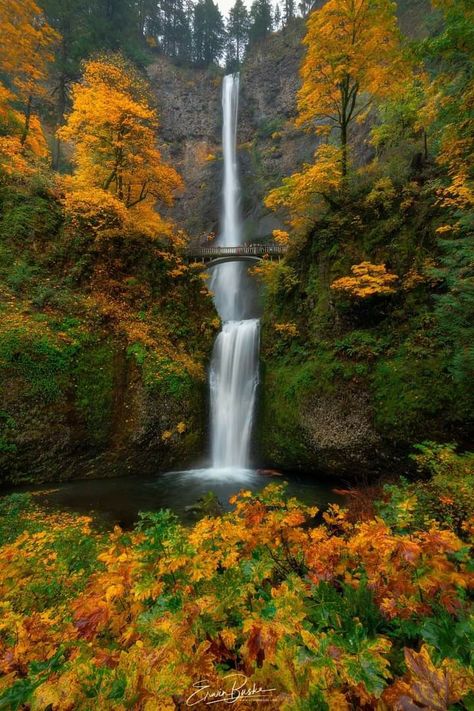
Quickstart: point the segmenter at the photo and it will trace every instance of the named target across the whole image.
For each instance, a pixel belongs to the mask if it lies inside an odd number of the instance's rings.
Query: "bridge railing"
[[[285,245],[273,243],[271,244],[248,244],[233,246],[215,246],[193,247],[187,249],[185,253],[187,257],[196,258],[215,258],[229,256],[244,256],[248,255],[252,256],[277,255],[282,255],[286,253],[287,249]]]

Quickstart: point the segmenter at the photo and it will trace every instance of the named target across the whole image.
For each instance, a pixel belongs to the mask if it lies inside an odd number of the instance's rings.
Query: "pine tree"
[[[290,20],[294,18],[295,14],[295,0],[284,0],[284,7],[283,18],[286,26]]]
[[[236,0],[235,4],[230,10],[227,25],[227,66],[230,72],[238,69],[243,58],[244,52],[247,45],[249,36],[250,20],[248,11],[242,0]]]
[[[200,0],[194,7],[193,30],[193,58],[196,64],[203,66],[207,66],[218,61],[221,57],[224,49],[226,36],[223,19],[217,5],[211,0]]]
[[[274,18],[274,26],[275,30],[281,29],[280,28],[282,24],[282,14],[280,9],[280,5],[277,3],[275,7]]]
[[[302,17],[306,17],[308,15],[312,8],[313,4],[313,0],[300,0],[299,5],[299,7],[300,13]]]
[[[271,32],[273,27],[272,7],[269,0],[254,0],[251,7],[250,14],[250,22],[251,20],[249,35],[250,43],[254,43],[263,38]]]
[[[162,52],[168,56],[184,61],[189,61],[191,58],[191,30],[187,13],[183,0],[161,0],[158,5],[159,19],[159,45]]]

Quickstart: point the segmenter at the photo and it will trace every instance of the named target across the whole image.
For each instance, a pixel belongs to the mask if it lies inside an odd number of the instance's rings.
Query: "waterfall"
[[[249,306],[246,291],[244,287],[245,266],[238,262],[229,262],[213,268],[211,284],[217,310],[223,322],[223,327],[216,340],[212,356],[210,376],[211,406],[211,437],[212,465],[213,469],[232,468],[246,469],[249,465],[250,445],[258,379],[259,319],[246,318]],[[239,75],[235,74],[224,77],[222,92],[223,123],[222,136],[224,164],[223,197],[223,207],[220,232],[218,243],[224,246],[236,246],[242,243],[242,235],[239,206],[240,196],[236,144],[239,89]]]

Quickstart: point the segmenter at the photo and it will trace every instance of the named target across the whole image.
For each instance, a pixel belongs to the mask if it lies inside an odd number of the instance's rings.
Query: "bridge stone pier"
[[[263,259],[276,260],[282,259],[287,251],[287,246],[274,243],[269,244],[246,244],[233,247],[229,246],[218,246],[192,247],[187,249],[184,255],[185,259],[188,263],[197,263],[201,264],[206,268],[210,268],[227,262],[236,261],[258,262]]]

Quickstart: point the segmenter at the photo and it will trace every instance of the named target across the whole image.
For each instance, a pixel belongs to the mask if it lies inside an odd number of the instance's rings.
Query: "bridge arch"
[[[232,262],[247,262],[251,264],[255,264],[262,260],[262,256],[238,255],[234,256],[228,256],[218,257],[204,263],[206,264],[204,265],[206,269],[211,268],[217,266],[221,264]]]

